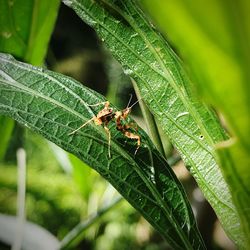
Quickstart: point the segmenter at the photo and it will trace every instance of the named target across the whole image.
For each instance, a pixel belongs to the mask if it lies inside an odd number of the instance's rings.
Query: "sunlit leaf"
[[[141,136],[142,144],[135,156],[136,146],[136,141],[126,138],[120,131],[115,130],[115,123],[111,121],[110,128],[112,137],[111,146],[111,158],[108,154],[108,138],[104,129],[92,122],[71,136],[71,132],[90,119],[100,110],[100,106],[90,106],[104,101],[103,97],[97,93],[81,85],[72,79],[53,72],[18,62],[11,57],[2,54],[0,58],[0,112],[10,116],[22,124],[39,133],[59,146],[77,156],[97,171],[105,178],[158,230],[174,249],[205,249],[199,233],[188,201],[181,185],[163,157],[157,151],[147,135],[139,127],[137,133]]]
[[[73,8],[82,19],[95,29],[100,38],[111,52],[124,68],[124,72],[132,77],[135,81],[140,91],[142,97],[155,117],[159,122],[161,127],[168,136],[173,144],[180,153],[186,165],[190,170],[203,192],[205,196],[214,209],[226,231],[240,244],[243,240],[239,225],[239,217],[232,201],[232,198],[227,185],[220,170],[214,149],[215,144],[224,140],[226,136],[213,112],[197,99],[192,90],[190,81],[180,61],[169,46],[166,41],[149,21],[145,14],[138,6],[137,1],[131,0],[124,1],[108,0],[65,0],[64,3]],[[152,6],[155,1],[151,1]]]

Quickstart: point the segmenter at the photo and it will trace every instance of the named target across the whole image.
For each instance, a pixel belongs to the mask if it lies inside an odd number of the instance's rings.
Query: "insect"
[[[132,107],[140,101],[138,99],[133,105],[129,106],[132,98],[132,94],[126,108],[120,111],[118,111],[114,112],[113,108],[110,107],[110,105],[109,101],[98,103],[93,105],[89,105],[89,106],[93,106],[104,105],[103,109],[99,111],[97,115],[93,117],[78,128],[69,134],[70,135],[74,134],[92,121],[97,125],[103,125],[104,128],[108,135],[108,143],[109,147],[108,149],[109,159],[111,156],[110,149],[111,139],[111,135],[108,127],[107,126],[111,120],[115,120],[116,124],[116,128],[117,130],[122,132],[125,136],[131,139],[136,139],[137,141],[137,147],[135,153],[136,154],[141,144],[141,140],[140,136],[135,134],[135,133],[130,132],[129,129],[134,127],[134,125],[132,124],[123,124],[122,120],[126,121],[125,120],[128,116],[131,111]]]
[[[129,107],[130,100],[126,108],[121,111],[119,111],[115,112],[116,128],[117,130],[122,132],[125,136],[131,139],[136,139],[137,141],[137,147],[134,154],[136,154],[141,144],[141,140],[140,136],[136,134],[129,131],[129,129],[135,127],[136,131],[137,129],[137,127],[133,126],[135,125],[131,123],[129,124],[122,124],[121,120],[125,120],[131,111],[132,107],[139,102],[139,100],[134,103],[134,104]]]

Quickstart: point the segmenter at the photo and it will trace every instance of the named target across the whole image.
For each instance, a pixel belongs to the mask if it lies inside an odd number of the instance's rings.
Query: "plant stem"
[[[91,226],[103,215],[109,211],[120,202],[124,199],[123,198],[122,196],[119,196],[105,206],[104,206],[96,212],[92,214],[85,220],[81,222],[77,225],[64,237],[60,243],[60,249],[68,249],[69,247],[73,247],[80,239],[81,241],[81,236],[85,230],[86,230]]]

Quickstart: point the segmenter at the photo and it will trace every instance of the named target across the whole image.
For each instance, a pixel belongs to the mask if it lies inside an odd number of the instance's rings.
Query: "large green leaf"
[[[250,159],[249,154],[250,150],[249,137],[250,131],[249,104],[250,94],[249,89],[250,73],[249,69],[250,61],[250,51],[249,47],[250,39],[250,21],[249,17],[250,7],[250,1],[217,1],[211,0],[205,4],[198,0],[191,2],[187,0],[165,1],[155,0],[157,1],[143,0],[143,2],[159,25],[163,32],[171,39],[182,55],[189,67],[200,95],[206,100],[213,104],[217,110],[223,113],[226,120],[226,124],[233,138],[229,141],[218,145],[219,149],[218,154],[220,158],[220,165],[229,186],[244,229],[245,235],[248,240],[247,245],[250,245],[250,215],[249,211],[250,207],[250,173],[249,169],[250,163]]]
[[[192,91],[189,78],[183,68],[180,61],[168,45],[163,37],[155,29],[138,6],[137,1],[131,0],[124,1],[108,0],[65,0],[64,3],[73,8],[80,17],[95,29],[101,39],[111,51],[114,56],[122,65],[126,74],[130,75],[136,82],[143,99],[159,122],[162,128],[171,140],[174,145],[181,154],[186,165],[190,170],[208,200],[214,209],[226,231],[239,245],[243,242],[238,215],[233,203],[231,195],[220,170],[214,149],[214,145],[226,138],[225,134],[213,113],[203,103],[196,99]]]
[[[77,156],[95,169],[113,185],[168,241],[174,249],[205,249],[199,233],[189,204],[182,187],[164,158],[158,153],[147,135],[141,129],[137,130],[142,139],[142,144],[135,156],[136,142],[132,140],[126,140],[122,133],[116,130],[114,123],[109,127],[112,135],[111,150],[111,159],[108,155],[108,144],[107,135],[102,127],[91,123],[73,135],[69,135],[72,131],[91,118],[101,109],[97,106],[88,106],[104,101],[103,97],[95,92],[82,86],[72,79],[53,72],[15,61],[12,57],[1,54],[0,61],[0,112],[10,116],[31,129],[41,134],[61,147]]]

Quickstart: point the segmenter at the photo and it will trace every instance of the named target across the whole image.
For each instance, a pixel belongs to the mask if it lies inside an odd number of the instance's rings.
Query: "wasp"
[[[107,127],[110,121],[115,120],[116,124],[116,129],[121,132],[128,138],[137,140],[137,147],[135,153],[136,154],[141,144],[141,140],[140,136],[136,134],[129,131],[130,129],[134,127],[134,125],[132,124],[123,124],[122,120],[125,121],[131,111],[132,107],[140,101],[138,99],[133,105],[129,106],[132,96],[131,96],[127,106],[126,108],[120,111],[114,111],[110,106],[110,105],[109,101],[98,103],[93,105],[89,105],[89,106],[93,106],[104,105],[103,109],[99,111],[97,115],[92,117],[92,118],[83,124],[78,128],[69,134],[70,135],[74,134],[92,121],[97,125],[103,125],[103,126],[105,130],[108,135],[108,144],[109,146],[108,151],[109,159],[111,156],[110,150],[111,138],[111,134],[109,128]]]

